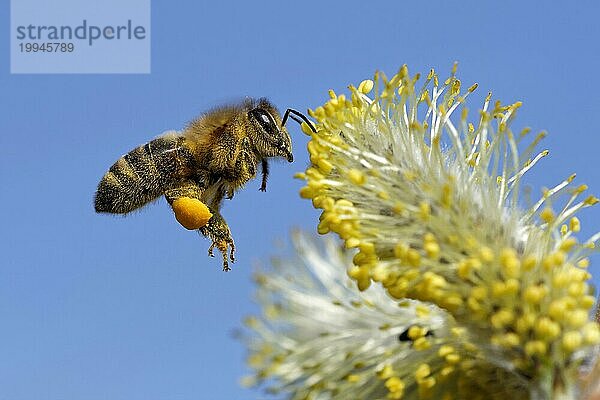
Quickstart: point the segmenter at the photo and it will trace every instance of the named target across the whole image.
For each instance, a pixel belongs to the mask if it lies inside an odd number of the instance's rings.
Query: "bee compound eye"
[[[249,113],[268,134],[275,135],[278,133],[278,129],[273,118],[267,111],[258,108],[250,111]]]

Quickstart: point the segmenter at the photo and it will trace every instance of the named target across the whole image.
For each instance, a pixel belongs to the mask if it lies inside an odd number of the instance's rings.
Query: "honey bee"
[[[285,126],[288,117],[299,123],[305,122],[315,132],[314,125],[301,113],[292,109],[287,109],[282,120],[277,108],[264,98],[258,99],[247,99],[239,103],[224,105],[208,112],[195,119],[181,132],[169,132],[127,153],[114,163],[100,181],[94,199],[95,211],[99,213],[128,214],[163,195],[174,210],[176,218],[185,228],[198,231],[212,241],[208,253],[212,258],[214,246],[222,252],[224,272],[230,270],[228,260],[235,262],[235,246],[230,229],[220,212],[224,198],[232,199],[235,192],[256,176],[259,163],[262,171],[261,191],[266,191],[270,158],[283,158],[289,162],[293,161],[291,138]]]

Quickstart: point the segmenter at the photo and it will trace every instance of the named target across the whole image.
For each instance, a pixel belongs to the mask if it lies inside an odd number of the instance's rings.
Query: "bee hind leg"
[[[220,214],[215,212],[206,225],[199,229],[200,233],[211,240],[212,240],[212,243],[208,250],[208,255],[214,257],[214,250],[215,246],[221,253],[223,258],[223,271],[228,271],[232,268],[229,267],[229,259],[233,264],[235,261],[235,245],[228,226],[224,219]]]
[[[176,220],[185,228],[191,230],[196,230],[203,226],[209,221],[213,214],[209,207],[201,201],[201,197],[204,189],[195,182],[189,181],[183,181],[165,191],[165,197],[174,212]]]

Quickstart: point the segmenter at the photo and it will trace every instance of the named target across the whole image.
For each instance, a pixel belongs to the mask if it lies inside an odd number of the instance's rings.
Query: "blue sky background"
[[[0,347],[0,400],[67,400],[238,399],[265,398],[264,393],[240,388],[237,381],[246,371],[243,346],[231,337],[244,316],[257,310],[251,299],[254,288],[250,278],[254,264],[278,252],[276,242],[285,242],[292,226],[315,230],[317,212],[297,195],[302,183],[291,177],[307,165],[306,138],[291,124],[296,162],[274,164],[267,193],[258,192],[260,181],[254,181],[225,205],[224,214],[232,228],[238,248],[238,259],[230,273],[222,273],[219,260],[206,257],[208,241],[178,226],[164,200],[126,218],[94,214],[92,200],[99,178],[120,155],[168,129],[178,129],[208,107],[244,96],[267,96],[281,107],[313,108],[325,101],[329,87],[342,92],[347,85],[370,77],[377,68],[392,74],[405,62],[413,73],[435,67],[442,76],[459,60],[459,76],[466,85],[479,82],[478,100],[491,89],[498,100],[524,102],[514,128],[528,127],[551,132],[542,145],[552,151],[528,178],[537,196],[540,186],[552,186],[573,172],[600,195],[600,175],[597,158],[600,135],[596,118],[600,112],[596,78],[600,67],[598,3],[594,1],[564,2],[384,2],[242,2],[220,1],[152,2],[152,73],[148,75],[9,75],[9,37],[0,40],[0,177],[1,186]],[[600,229],[600,207],[582,212],[582,240]],[[4,0],[0,19],[5,36],[9,25],[8,2]],[[600,258],[594,257],[591,269],[596,272]]]

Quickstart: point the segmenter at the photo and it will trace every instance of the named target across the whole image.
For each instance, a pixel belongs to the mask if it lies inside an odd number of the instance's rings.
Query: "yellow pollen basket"
[[[206,224],[212,216],[212,214],[208,208],[204,203],[197,199],[186,197],[181,197],[172,202],[172,207],[177,221],[185,228],[189,230],[196,230],[206,225]]]

